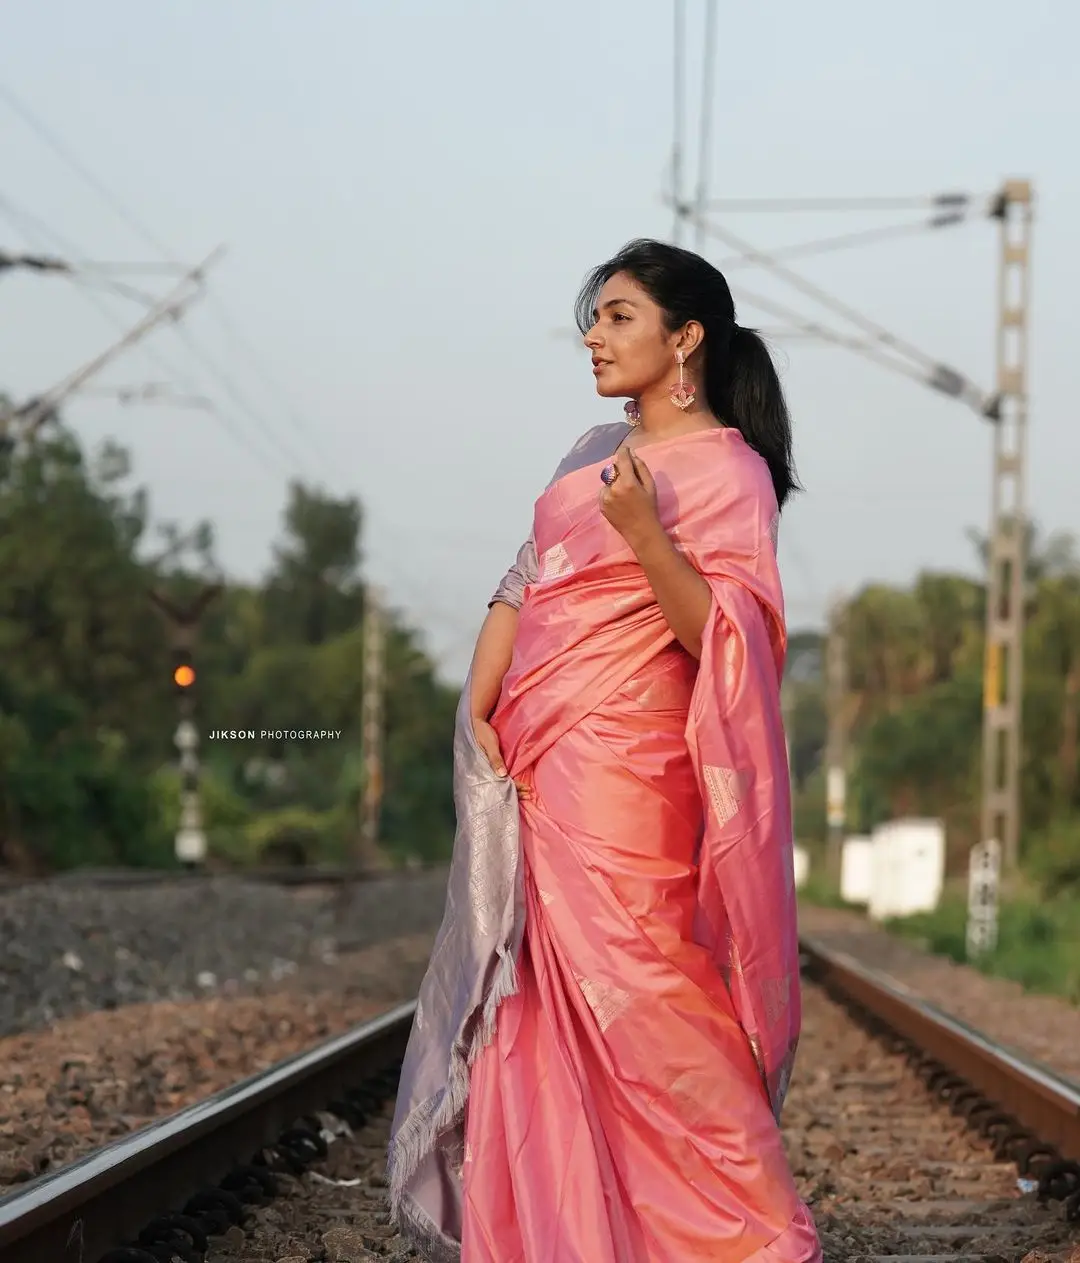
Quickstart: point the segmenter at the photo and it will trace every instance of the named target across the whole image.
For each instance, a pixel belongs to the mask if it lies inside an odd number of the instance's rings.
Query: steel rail
[[[402,1060],[417,1004],[413,1000],[351,1031],[291,1058],[87,1156],[0,1200],[0,1258],[5,1263],[94,1263],[104,1255],[132,1241],[153,1217],[177,1211],[186,1200],[214,1185],[274,1143],[299,1120],[321,1110]]]
[[[1080,1161],[1080,1085],[988,1039],[985,1035],[926,1001],[900,983],[811,937],[800,936],[800,949],[810,978],[855,1004],[909,1044],[966,1083],[1030,1131],[1034,1137],[1057,1150],[1063,1160]]]
[[[350,1097],[350,1091],[385,1073],[402,1058],[416,1009],[415,1001],[400,1006],[346,1034],[293,1057],[85,1157],[0,1199],[0,1259],[7,1263],[92,1263],[136,1240],[153,1218],[173,1214],[189,1200],[241,1170],[260,1152],[275,1148],[300,1120]],[[925,1060],[935,1064],[1006,1113],[1065,1160],[1080,1160],[1080,1087],[990,1041],[979,1032],[929,1004],[900,983],[811,937],[800,937],[800,951],[808,976],[836,997],[863,1011]]]

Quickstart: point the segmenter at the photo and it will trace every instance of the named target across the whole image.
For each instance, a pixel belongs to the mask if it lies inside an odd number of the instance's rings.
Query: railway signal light
[[[180,696],[188,695],[194,686],[196,679],[196,673],[192,663],[190,650],[179,650],[175,656],[173,676],[176,693]]]

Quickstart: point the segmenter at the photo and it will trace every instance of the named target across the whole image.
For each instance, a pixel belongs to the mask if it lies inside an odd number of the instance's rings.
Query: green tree
[[[965,847],[976,840],[978,755],[982,713],[981,676],[969,674],[932,685],[890,709],[880,712],[861,732],[857,741],[853,790],[863,828],[871,828],[886,819],[907,816],[939,816],[945,818],[953,834],[957,829]]]
[[[125,494],[120,487],[128,472],[124,455],[111,446],[103,451],[95,469],[88,469],[76,442],[61,430],[11,462],[0,495],[0,658],[7,669],[59,695],[75,697],[97,725],[126,733],[133,750],[142,755],[156,739],[156,722],[164,708],[151,687],[161,636],[147,598],[146,575],[135,554],[147,521],[146,496],[139,490]]]
[[[285,514],[286,540],[275,549],[274,563],[265,587],[266,631],[291,643],[318,645],[356,625],[361,615],[363,587],[360,579],[362,510],[356,498],[337,500],[294,482],[290,484]]]
[[[149,561],[147,494],[132,485],[128,455],[111,443],[89,458],[58,421],[42,430],[33,446],[0,450],[0,863],[38,870],[75,864],[169,863],[178,809],[173,738],[177,718],[168,630],[147,597],[155,589],[183,608],[215,574],[213,529],[205,522],[188,531],[168,522],[158,528],[166,547]],[[226,582],[201,621],[196,653],[200,725],[212,728],[341,730],[338,742],[204,744],[204,799],[214,857],[230,863],[250,862],[284,837],[318,839],[324,855],[341,856],[356,834],[363,654],[360,506],[293,483],[288,492],[284,537],[263,585]],[[452,838],[451,737],[455,694],[438,684],[431,664],[402,618],[391,617],[387,650],[385,826],[388,846],[401,854],[446,855]]]
[[[1050,540],[1051,548],[1043,558],[1040,577],[1034,586],[1025,643],[1025,652],[1029,667],[1028,675],[1053,697],[1052,709],[1055,713],[1051,722],[1056,738],[1056,750],[1045,750],[1045,759],[1053,769],[1052,796],[1055,812],[1066,813],[1080,806],[1077,796],[1078,780],[1078,727],[1080,723],[1080,561],[1074,539],[1060,534]]]

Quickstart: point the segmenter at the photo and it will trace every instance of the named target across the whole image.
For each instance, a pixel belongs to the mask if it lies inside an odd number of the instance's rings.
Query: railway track
[[[801,1058],[784,1123],[794,1166],[811,1198],[828,1258],[891,1263],[1013,1263],[1066,1259],[1080,1242],[1080,1087],[1020,1058],[928,1004],[892,980],[809,938],[801,939],[806,1002]]]
[[[328,886],[336,887],[373,881],[392,875],[397,877],[427,871],[423,868],[397,870],[360,870],[341,866],[319,865],[264,865],[249,868],[198,870],[78,869],[42,876],[13,876],[0,871],[0,894],[39,887],[106,889],[138,889],[170,885],[195,885],[202,882],[230,879],[243,882],[258,882],[285,887]]]
[[[167,1263],[206,1258],[214,1238],[233,1241],[250,1208],[273,1199],[281,1183],[328,1156],[327,1138],[334,1130],[326,1111],[360,1133],[392,1098],[416,1003],[396,1008],[350,1032],[299,1055],[98,1151],[0,1201],[0,1259],[7,1263]]]
[[[1080,1089],[992,1044],[846,956],[804,939],[805,1017],[802,1056],[784,1121],[793,1165],[818,1219],[828,1263],[928,1263],[1067,1259],[1071,1244],[1079,1245],[1080,1196]],[[273,1068],[0,1200],[0,1259],[8,1263],[300,1263],[319,1260],[405,1259],[411,1257],[387,1223],[382,1171],[398,1068],[415,1007],[408,1003],[350,1033]]]

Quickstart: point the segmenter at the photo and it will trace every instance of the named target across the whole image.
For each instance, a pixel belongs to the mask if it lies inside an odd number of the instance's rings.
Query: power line
[[[896,240],[919,235],[946,227],[957,226],[966,222],[966,218],[960,211],[941,214],[924,221],[873,228],[818,239],[775,249],[770,252],[774,260],[785,260],[799,258]],[[741,253],[728,256],[716,262],[715,266],[725,272],[752,265],[754,261]]]
[[[987,196],[960,192],[947,192],[938,194],[910,196],[766,198],[734,198],[709,200],[706,210],[732,213],[789,212],[822,212],[933,209],[965,210],[973,203],[987,200]]]
[[[27,104],[7,85],[0,83],[0,97],[44,143],[90,186],[126,225],[162,256],[173,259],[176,255],[150,233],[148,229],[137,220],[98,177],[85,165],[65,142],[33,112]]]
[[[213,402],[205,396],[194,396],[177,394],[168,383],[159,383],[151,382],[128,386],[82,387],[77,390],[78,395],[111,398],[123,405],[130,405],[138,403],[161,403],[180,408],[196,408],[213,413]]]
[[[682,223],[683,173],[683,147],[685,131],[684,99],[685,95],[685,13],[684,0],[674,0],[673,61],[673,134],[672,157],[672,198],[675,209],[673,221],[672,240],[677,246],[680,242]]]
[[[254,408],[228,375],[193,339],[185,329],[182,336],[192,357],[223,385],[235,404],[269,440],[280,456],[286,471],[295,470],[297,464],[306,464],[305,460],[284,443],[280,435],[268,425],[263,416]],[[81,251],[38,217],[18,207],[6,196],[0,196],[0,210],[17,223],[22,220],[22,231],[30,240],[43,235],[53,240],[74,258],[81,258]],[[72,274],[72,280],[90,279],[98,282],[106,291],[151,307],[156,300],[154,296],[105,277],[81,278],[77,268]],[[210,409],[228,431],[272,473],[279,474],[233,421],[215,407]],[[198,393],[189,378],[185,379],[181,372],[158,354],[147,350],[148,357],[165,371],[175,377],[192,394]],[[80,286],[81,290],[95,308],[116,326],[116,317],[103,305],[93,300],[91,293]]]
[[[748,261],[760,264],[799,291],[863,330],[871,341],[893,352],[906,356],[922,367],[941,384],[935,388],[964,400],[977,410],[985,408],[985,397],[964,374],[940,362],[819,286],[803,277],[766,252],[758,249],[736,234],[713,223],[708,223],[705,231],[735,250]]]
[[[172,291],[147,313],[116,342],[46,392],[18,410],[16,416],[24,424],[26,437],[33,438],[42,425],[54,414],[61,403],[121,352],[140,340],[163,320],[177,319],[187,305],[199,294],[206,270],[216,262],[222,251],[220,247],[189,272]]]
[[[82,269],[89,272],[118,275],[164,275],[181,273],[184,269],[183,264],[167,262],[149,262],[83,261]]]
[[[204,367],[230,397],[236,407],[245,413],[255,425],[264,425],[261,415],[252,407],[229,374],[193,340],[189,331],[180,326],[176,326],[176,334],[184,343],[190,352]],[[292,469],[307,462],[305,458],[289,448],[278,439],[279,445]]]
[[[0,211],[16,222],[23,221],[20,228],[27,240],[34,244],[44,238],[52,241],[73,258],[80,257],[81,251],[43,221],[15,207],[6,195],[0,198]],[[287,453],[279,456],[281,467],[276,466],[263,449],[254,443],[249,435],[237,425],[233,418],[212,403],[210,409],[215,418],[230,435],[270,473],[276,477],[295,469],[295,456]],[[201,393],[189,377],[153,348],[143,347],[143,352],[152,363],[175,380],[192,396]],[[124,325],[110,308],[106,306],[94,292],[79,286],[77,292],[114,328],[124,329]],[[279,440],[261,417],[255,423],[273,447]]]
[[[826,342],[857,354],[879,365],[937,390],[933,374],[887,354],[873,343],[836,332],[827,326],[805,318],[791,308],[767,297],[748,291],[740,285],[736,288],[739,298],[753,307],[776,317],[790,322],[795,331],[806,337]]]
[[[695,236],[695,250],[700,254],[704,248],[704,234],[702,226],[706,207],[711,146],[711,129],[713,109],[717,6],[715,0],[706,0],[704,50],[702,72],[702,92],[699,135],[698,179],[695,200],[697,215],[697,230]]]
[[[784,280],[794,288],[862,329],[875,340],[903,353],[924,366],[933,365],[934,359],[919,349],[908,344],[848,304],[836,298],[818,285],[803,278],[769,253],[756,248],[744,239],[727,229],[711,222],[703,222],[705,232],[735,250],[746,262],[760,265]]]
[[[278,377],[269,371],[262,356],[240,331],[229,315],[222,301],[215,295],[210,295],[210,306],[214,309],[223,328],[265,386],[283,401],[285,414],[297,432],[306,431],[315,438],[323,458],[333,468],[334,461],[322,444],[318,432],[307,427],[288,398],[287,394]]]
[[[61,271],[76,285],[96,285],[123,298],[136,301],[150,308],[156,301],[156,296],[115,279],[109,274],[125,271],[134,274],[144,274],[152,272],[181,275],[188,269],[183,265],[134,263],[124,266],[86,260],[70,242],[65,243],[63,238],[38,217],[24,207],[18,205],[7,195],[0,194],[0,210],[23,234],[27,240],[50,239],[56,241],[69,257],[56,270]]]
[[[0,83],[0,97],[46,145],[76,173],[133,232],[174,267],[182,266],[176,262],[177,253],[160,240],[135,213],[128,208],[94,173],[60,137],[8,86]],[[294,408],[287,409],[288,420],[294,428],[310,431],[311,427],[301,421]],[[208,357],[189,336],[189,349],[208,362]],[[247,343],[247,356],[252,362],[258,359],[257,352]],[[217,298],[219,317],[225,323],[223,303]],[[222,370],[212,365],[211,372],[221,380]],[[235,385],[229,385],[228,390],[236,402],[237,392]],[[242,406],[251,416],[252,410],[246,402]],[[231,331],[235,341],[240,341],[234,327]],[[269,376],[263,368],[260,373],[266,381]],[[274,386],[276,394],[283,394],[280,387]],[[290,456],[290,464],[296,456]]]
[[[58,246],[76,258],[80,252],[42,221],[17,210],[11,204],[9,198],[3,197],[0,201],[0,210],[12,218],[33,221],[38,226],[28,230],[24,223],[21,230],[29,241],[45,236],[57,242]],[[216,418],[237,442],[243,446],[272,473],[276,476],[281,472],[266,461],[267,457],[261,449],[253,445],[248,435],[237,427],[231,418],[215,407],[211,408]],[[191,381],[152,348],[144,347],[142,352],[156,365],[183,385],[193,394],[198,393]],[[116,328],[123,328],[123,324],[111,310],[92,292],[79,287],[78,292],[106,321]]]

